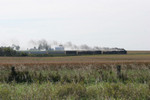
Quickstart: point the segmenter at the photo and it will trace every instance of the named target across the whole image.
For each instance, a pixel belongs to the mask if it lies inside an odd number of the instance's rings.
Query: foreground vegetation
[[[116,65],[106,65],[104,64],[99,67],[95,67],[91,65],[87,66],[71,67],[66,66],[52,67],[39,67],[39,68],[35,70],[31,68],[29,69],[24,68],[25,66],[16,67],[15,71],[10,71],[14,68],[8,67],[0,71],[0,98],[3,100],[24,100],[29,99],[37,100],[62,99],[69,99],[67,100],[73,99],[71,100],[78,99],[98,99],[96,100],[103,99],[124,99],[128,100],[139,99],[139,100],[143,99],[147,100],[150,99],[150,64],[142,64],[138,65],[134,64],[130,64],[126,65],[122,64],[121,71],[119,75],[117,71]]]
[[[60,100],[64,99],[71,100],[80,100],[78,99],[87,100],[111,100],[115,99],[128,100],[150,100],[150,59],[149,55],[114,55],[116,56],[111,55],[107,56],[106,54],[102,56],[90,56],[72,57],[40,58],[29,58],[31,57],[23,58],[12,58],[8,57],[0,58],[0,100]]]
[[[101,82],[101,83],[90,85],[87,86],[80,83],[74,84],[76,83],[69,83],[63,84],[59,83],[55,84],[49,83],[42,83],[44,84],[35,83],[28,85],[30,84],[12,84],[14,85],[2,84],[0,86],[1,90],[0,91],[0,98],[3,100],[45,100],[58,99],[63,100],[61,99],[73,100],[86,99],[90,100],[93,99],[99,100],[108,99],[115,99],[134,100],[149,100],[150,98],[150,92],[149,88],[147,84],[142,84],[130,83],[126,84],[120,83],[107,83]]]

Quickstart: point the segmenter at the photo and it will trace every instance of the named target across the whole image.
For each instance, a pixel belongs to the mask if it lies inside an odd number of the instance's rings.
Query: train
[[[115,51],[111,50],[105,51],[107,50],[92,50],[94,51],[90,50],[65,50],[67,51],[63,50],[65,51],[23,51],[24,53],[31,54],[38,54],[36,55],[40,54],[38,55],[43,54],[45,54],[56,55],[54,54],[59,55],[93,55],[108,54],[127,54],[127,51],[125,50],[117,50]]]
[[[68,55],[92,55],[105,54],[127,54],[127,51],[126,50],[122,50],[120,51],[65,51],[65,54]]]

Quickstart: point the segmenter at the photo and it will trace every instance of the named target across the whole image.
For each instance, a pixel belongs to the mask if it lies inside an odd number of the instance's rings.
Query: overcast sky
[[[9,45],[13,43],[21,45],[22,47],[26,48],[30,40],[34,40],[45,39],[49,41],[54,40],[63,43],[70,41],[73,43],[78,45],[82,44],[86,44],[91,46],[112,47],[117,47],[124,48],[128,50],[150,50],[150,0],[0,0],[0,45]]]

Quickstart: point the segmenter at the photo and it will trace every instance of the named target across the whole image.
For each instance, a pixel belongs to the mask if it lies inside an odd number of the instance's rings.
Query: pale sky
[[[78,45],[82,44],[86,44],[90,46],[114,47],[124,48],[128,50],[150,50],[150,0],[0,0],[0,46],[5,45],[10,45],[13,43],[18,44],[22,47],[26,48],[30,40],[36,40],[45,39],[48,41],[52,41],[54,40],[63,43],[70,41],[71,42]]]

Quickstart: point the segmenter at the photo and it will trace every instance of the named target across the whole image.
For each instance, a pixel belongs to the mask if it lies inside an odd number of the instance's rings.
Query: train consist
[[[94,51],[90,50],[68,50],[66,51],[24,51],[25,53],[30,54],[45,54],[56,55],[54,54],[59,55],[93,55],[108,54],[127,54],[127,51],[125,50],[120,50],[114,51],[110,50],[108,51],[104,50],[106,51],[98,50],[92,50]]]
[[[65,51],[65,54],[68,55],[91,55],[104,54],[127,54],[127,51],[125,50],[121,50],[119,51]]]
[[[91,55],[98,54],[102,54],[102,51],[65,51],[65,54],[68,55]]]

